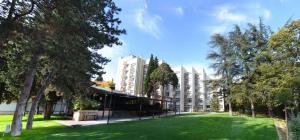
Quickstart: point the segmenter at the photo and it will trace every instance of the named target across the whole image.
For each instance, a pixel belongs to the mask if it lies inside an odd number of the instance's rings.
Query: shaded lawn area
[[[200,114],[192,114],[166,118],[129,122],[118,123],[107,125],[99,125],[79,127],[68,127],[60,125],[53,120],[45,121],[41,121],[38,115],[37,121],[35,121],[33,130],[23,131],[22,136],[13,138],[5,135],[4,140],[13,139],[19,140],[23,139],[28,140],[83,140],[81,139],[88,140],[100,139],[111,140],[138,140],[143,139],[154,140],[158,139],[167,140],[175,140],[179,139],[190,140],[200,139],[207,140],[209,139],[214,140],[221,140],[238,139],[243,140],[247,139],[252,140],[274,140],[278,139],[276,130],[274,124],[273,119],[267,118],[259,118],[253,119],[249,117],[228,117],[228,114],[222,113],[218,114],[208,114],[204,115]],[[12,116],[4,116],[0,115],[0,132],[2,132],[6,124],[9,124]]]

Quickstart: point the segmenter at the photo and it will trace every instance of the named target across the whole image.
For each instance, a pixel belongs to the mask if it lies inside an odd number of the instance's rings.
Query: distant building
[[[203,82],[208,79],[208,77],[205,72],[203,68],[196,68],[192,67],[186,68],[182,66],[181,66],[173,69],[177,76],[179,80],[179,85],[177,89],[175,91],[176,96],[180,101],[180,110],[189,112],[206,111],[208,107],[209,108],[210,108],[209,103],[209,99],[210,101],[208,90]]]
[[[64,114],[68,112],[67,104],[68,104],[66,100],[60,100],[54,104],[53,107],[53,114]],[[14,101],[8,104],[4,103],[0,103],[0,114],[13,114],[16,108],[16,104],[18,104]],[[32,100],[29,100],[26,105],[25,110],[27,112],[29,112],[31,107],[32,102],[30,101]],[[38,106],[36,112],[39,113],[43,112],[43,106]]]
[[[142,58],[131,55],[130,56],[123,58],[120,59],[118,65],[118,69],[116,86],[116,90],[132,95],[139,96],[137,95],[142,95],[143,89],[143,80],[145,68],[145,60]]]
[[[165,88],[165,96],[177,100],[176,105],[177,110],[186,112],[209,111],[210,109],[210,99],[212,95],[208,88],[206,86],[205,81],[210,79],[209,78],[204,69],[200,67],[189,67],[179,66],[181,67],[172,68],[178,77],[179,83],[178,87],[174,90],[172,86]],[[116,89],[124,93],[131,95],[140,96],[144,96],[143,91],[144,78],[146,74],[148,66],[149,60],[145,61],[145,59],[136,56],[130,55],[130,56],[119,59],[117,78],[116,85]],[[155,99],[161,97],[161,93],[162,88],[160,88],[156,91],[158,96],[154,96]],[[224,111],[223,99],[220,97],[220,111]],[[161,64],[164,61],[160,61]]]

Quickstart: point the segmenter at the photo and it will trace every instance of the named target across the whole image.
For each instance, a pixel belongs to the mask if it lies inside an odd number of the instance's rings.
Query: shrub
[[[74,104],[74,109],[77,110],[94,110],[99,108],[99,105],[97,101],[90,99],[77,99]]]
[[[211,111],[216,112],[218,112],[220,108],[219,104],[219,100],[217,96],[218,95],[213,95],[213,96],[210,102],[211,107]]]
[[[289,138],[292,140],[300,140],[300,112],[297,117],[295,115],[291,115],[291,117],[288,123],[289,133]]]

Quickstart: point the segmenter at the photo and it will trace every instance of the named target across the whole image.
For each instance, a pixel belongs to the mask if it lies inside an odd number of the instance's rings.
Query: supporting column
[[[139,120],[141,120],[142,112],[141,113],[142,109],[142,100],[140,99],[139,114]]]
[[[112,102],[113,102],[112,105],[112,110],[116,109],[115,108],[115,107],[117,100],[117,96],[115,95],[111,95],[116,97],[114,99]],[[114,112],[111,112],[112,115],[111,116],[115,115],[114,114]]]
[[[177,110],[176,105],[176,100],[174,101],[173,102],[175,110],[175,117],[176,115]]]
[[[106,105],[106,98],[107,94],[105,94],[104,97],[103,106],[102,119],[104,118],[104,114]]]
[[[112,99],[113,97],[111,93],[111,95],[109,105],[108,116],[107,120],[107,124],[109,124],[110,117],[111,107]]]
[[[165,101],[165,107],[166,105],[165,111],[166,109],[165,113],[166,111],[166,116],[167,118],[168,109],[167,105],[167,101]]]

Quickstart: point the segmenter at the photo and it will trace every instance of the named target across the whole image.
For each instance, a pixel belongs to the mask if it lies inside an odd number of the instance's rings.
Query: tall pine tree
[[[151,53],[151,56],[149,62],[147,71],[146,76],[144,82],[144,91],[148,98],[149,97],[150,99],[151,95],[151,92],[152,94],[155,90],[155,85],[156,84],[152,83],[151,82],[150,76],[153,71],[157,68],[158,68],[158,60],[156,56],[155,59]]]

